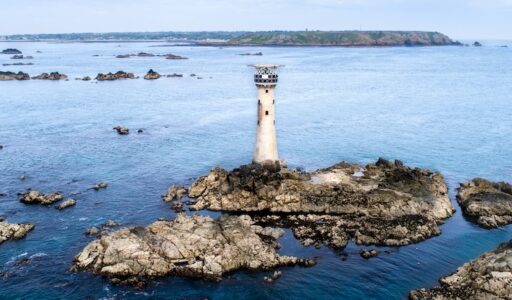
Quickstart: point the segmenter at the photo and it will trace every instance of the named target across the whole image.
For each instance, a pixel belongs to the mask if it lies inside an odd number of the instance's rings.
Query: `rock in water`
[[[160,74],[154,71],[152,70],[154,69],[150,69],[144,77],[144,79],[149,80],[153,80],[158,79],[162,76]]]
[[[454,273],[440,280],[440,286],[429,289],[421,289],[410,292],[409,298],[414,300],[435,299],[439,300],[458,299],[512,299],[512,240],[502,244],[495,250],[485,253],[471,262],[465,264]]]
[[[109,277],[114,282],[138,284],[151,277],[171,275],[219,280],[227,272],[243,269],[255,270],[272,268],[285,265],[309,265],[310,261],[288,256],[282,256],[278,255],[275,248],[277,244],[273,236],[265,236],[261,227],[255,226],[249,216],[223,216],[218,219],[197,215],[188,217],[180,213],[174,221],[158,221],[146,227],[124,228],[118,231],[104,235],[99,239],[91,242],[75,257],[72,268],[73,271],[89,271]]]
[[[418,242],[441,233],[438,224],[442,219],[450,217],[454,210],[447,193],[447,187],[441,174],[425,170],[409,168],[399,161],[391,162],[380,158],[376,163],[363,166],[345,163],[341,163],[329,168],[307,173],[274,165],[262,165],[256,164],[239,167],[230,172],[219,168],[213,169],[208,176],[200,177],[189,189],[189,197],[197,198],[197,202],[191,209],[207,209],[223,211],[286,213],[285,216],[254,217],[257,221],[267,225],[274,222],[291,227],[296,237],[306,244],[324,243],[335,248],[343,248],[350,238],[357,243],[396,246]]]
[[[129,129],[125,127],[119,126],[115,126],[117,127],[112,128],[117,131],[118,134],[123,135],[128,135],[129,133]]]
[[[162,199],[166,202],[169,202],[174,200],[178,200],[182,198],[187,192],[185,188],[182,186],[178,186],[172,185],[172,186],[168,188],[168,189],[164,195],[162,195]]]
[[[93,188],[93,189],[97,191],[101,189],[106,189],[108,187],[108,183],[104,182],[100,182],[100,183],[94,185]]]
[[[45,195],[37,191],[29,191],[25,193],[21,195],[20,200],[22,202],[26,204],[34,204],[38,203],[44,205],[49,205],[59,201],[63,199],[62,193],[56,192]]]
[[[35,225],[31,224],[13,224],[3,221],[1,222],[0,223],[0,244],[7,240],[15,240],[24,238],[27,234],[29,232],[34,229]]]
[[[109,81],[123,79],[135,79],[135,75],[132,73],[128,73],[123,71],[119,71],[115,73],[109,73],[105,74],[101,73],[98,74],[95,79],[99,81]]]
[[[461,184],[458,190],[457,201],[461,207],[464,214],[471,217],[475,217],[478,224],[483,227],[488,228],[495,228],[512,223],[512,185],[504,182],[495,183],[481,178],[477,178],[465,183]]]
[[[71,198],[67,200],[60,204],[57,208],[60,210],[76,205],[76,200]]]
[[[43,73],[39,75],[32,77],[32,79],[43,80],[64,80],[68,78],[68,76],[64,74],[60,74],[59,72],[53,72],[49,73]]]
[[[21,72],[21,71],[17,73],[11,72],[1,72],[0,70],[0,81],[19,80],[29,80],[30,78],[29,74]]]
[[[366,249],[362,249],[360,252],[360,256],[364,258],[365,259],[369,259],[378,256],[379,252],[377,250],[373,249],[370,250]]]
[[[20,50],[11,48],[9,48],[4,50],[0,53],[3,54],[22,54],[22,52]]]

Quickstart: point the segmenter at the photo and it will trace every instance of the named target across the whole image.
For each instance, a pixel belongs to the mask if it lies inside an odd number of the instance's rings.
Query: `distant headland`
[[[292,46],[369,47],[416,46],[434,46],[463,45],[459,42],[453,40],[446,35],[438,32],[416,31],[258,31],[254,32],[240,31],[229,32],[221,31],[205,31],[201,32],[137,32],[115,33],[76,33],[54,34],[31,34],[0,36],[0,41],[50,41],[73,42],[165,42],[201,46]]]

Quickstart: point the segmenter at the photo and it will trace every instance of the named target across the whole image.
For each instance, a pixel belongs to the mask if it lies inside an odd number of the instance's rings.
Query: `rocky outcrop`
[[[58,206],[57,207],[58,210],[62,210],[69,207],[76,205],[76,200],[71,198],[67,200],[62,203]]]
[[[129,133],[129,128],[128,128],[121,126],[117,126],[112,129],[114,130],[120,135],[128,135]]]
[[[98,74],[95,79],[99,81],[110,81],[122,79],[134,79],[136,78],[134,74],[132,73],[128,73],[123,71],[119,71],[115,73],[109,73],[105,74],[101,73]]]
[[[3,66],[22,66],[33,65],[33,63],[25,63],[21,62],[18,62],[14,63],[4,63]]]
[[[39,75],[31,77],[33,78],[31,79],[42,80],[64,80],[68,78],[68,76],[64,74],[60,74],[59,72],[52,72],[50,73],[43,73]]]
[[[174,73],[172,74],[168,74],[164,76],[168,78],[172,78],[181,77],[179,78],[183,77],[183,74]]]
[[[166,55],[161,55],[163,56],[167,59],[172,60],[178,60],[187,59],[189,58],[173,54],[164,54]]]
[[[29,74],[22,72],[21,71],[17,73],[11,72],[1,72],[0,70],[0,81],[19,80],[29,80],[30,78]]]
[[[189,197],[197,199],[197,203],[190,206],[191,210],[205,209],[236,212],[259,213],[253,218],[262,224],[270,224],[274,223],[291,228],[294,235],[306,245],[315,245],[324,244],[334,248],[343,248],[351,239],[360,244],[399,246],[418,242],[441,233],[438,225],[446,218],[451,216],[454,210],[447,193],[447,187],[441,174],[426,170],[409,168],[399,161],[391,162],[380,158],[376,163],[363,166],[345,163],[341,163],[328,168],[308,173],[275,165],[246,165],[229,172],[220,168],[214,168],[208,176],[201,177],[195,181],[189,189]]]
[[[486,253],[459,268],[454,274],[445,277],[440,280],[440,286],[429,289],[421,289],[410,292],[409,297],[414,300],[419,300],[434,299],[438,300],[459,299],[512,299],[512,240],[502,244],[496,249]]]
[[[158,54],[158,55],[150,53],[142,52],[140,52],[136,54],[129,54],[117,55],[116,58],[121,58],[140,57],[164,57],[167,59],[186,59],[188,58],[172,54]]]
[[[97,191],[101,189],[106,189],[108,187],[108,183],[106,182],[102,182],[95,184],[93,187],[93,189]]]
[[[74,259],[72,271],[88,271],[108,277],[112,282],[128,283],[137,285],[152,277],[172,275],[219,280],[225,273],[241,269],[257,270],[266,269],[287,265],[309,265],[313,262],[294,257],[278,255],[276,251],[277,244],[276,240],[283,232],[279,230],[257,226],[253,222],[249,216],[225,216],[215,219],[205,216],[197,215],[190,217],[180,214],[172,221],[158,221],[146,227],[124,228],[113,233],[104,235],[89,244]]]
[[[150,69],[144,77],[144,79],[149,80],[153,80],[158,79],[162,76],[160,74],[156,72],[152,69]]]
[[[12,59],[33,59],[33,57],[31,56],[17,55],[15,55],[10,58]]]
[[[29,232],[34,229],[35,225],[31,224],[15,224],[9,223],[5,221],[1,221],[0,224],[0,244],[8,240],[15,240],[24,238],[27,234]]]
[[[182,198],[187,192],[187,191],[183,186],[179,186],[171,185],[173,186],[169,187],[165,194],[163,195],[162,196],[163,201],[168,202],[170,202],[174,200],[178,200]]]
[[[476,41],[473,43],[474,48],[475,47],[482,47],[482,44],[480,42]]]
[[[11,54],[9,55],[16,54],[22,54],[22,52],[20,50],[12,48],[7,48],[9,49],[4,49],[0,54]]]
[[[365,259],[369,259],[375,257],[379,255],[379,251],[378,251],[374,249],[368,250],[370,249],[362,249],[360,252],[360,256]]]
[[[22,203],[29,204],[35,204],[50,205],[63,199],[62,193],[56,192],[45,195],[37,191],[29,191],[25,193],[24,193],[20,196],[20,200]]]
[[[499,182],[495,183],[481,178],[477,178],[465,183],[461,184],[458,190],[457,201],[461,207],[464,214],[475,219],[480,226],[487,228],[495,228],[512,223],[512,185],[504,182]]]
[[[244,53],[238,54],[241,56],[261,56],[264,54],[261,52],[257,52],[255,53]]]

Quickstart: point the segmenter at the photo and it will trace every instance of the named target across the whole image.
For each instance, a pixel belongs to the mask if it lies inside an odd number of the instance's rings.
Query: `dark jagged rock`
[[[161,55],[163,56],[167,59],[172,60],[177,60],[188,59],[187,57],[179,56],[180,55],[168,54],[164,54],[166,55]]]
[[[12,48],[8,48],[8,49],[3,50],[0,54],[11,54],[9,55],[16,54],[22,54],[22,52],[20,50]]]
[[[117,126],[113,128],[118,134],[123,135],[128,135],[129,133],[129,129],[125,127],[119,126]]]
[[[64,80],[68,78],[68,76],[64,74],[60,74],[59,72],[52,72],[50,73],[43,73],[39,75],[31,77],[33,78],[31,79],[42,80]]]
[[[180,74],[175,73],[166,75],[164,75],[168,78],[183,77],[183,74]]]
[[[154,277],[169,276],[176,276],[195,277],[214,280],[220,280],[225,273],[240,269],[259,270],[267,270],[278,266],[293,265],[311,265],[311,261],[288,256],[281,256],[277,254],[275,236],[266,234],[275,232],[255,225],[249,216],[224,216],[217,219],[197,215],[189,217],[179,214],[174,221],[158,221],[146,227],[124,228],[112,233],[102,235],[100,239],[93,241],[82,250],[74,259],[72,271],[88,271],[108,277],[112,282],[139,285]]]
[[[29,80],[30,78],[29,74],[19,71],[18,73],[10,72],[4,72],[0,71],[0,81],[19,80]]]
[[[3,66],[22,66],[35,65],[32,63],[28,63],[18,62],[16,63],[4,63]]]
[[[31,56],[17,55],[15,55],[10,58],[12,59],[33,59],[33,57]]]
[[[429,289],[421,289],[410,292],[409,298],[413,300],[421,300],[434,299],[438,300],[461,299],[512,299],[512,240],[502,244],[495,250],[485,253],[474,260],[465,264],[454,273],[441,279],[440,286]]]
[[[144,77],[144,79],[149,80],[153,80],[158,79],[162,76],[160,74],[156,72],[152,69],[150,69]]]
[[[189,207],[196,210],[205,209],[234,212],[259,213],[253,218],[262,224],[278,224],[285,227],[290,227],[295,236],[305,245],[318,245],[323,244],[335,248],[343,248],[351,238],[358,244],[400,246],[415,243],[440,234],[439,224],[444,219],[451,216],[454,210],[447,193],[447,187],[441,174],[426,170],[409,168],[399,161],[392,162],[380,158],[376,163],[363,166],[345,163],[341,163],[329,168],[308,173],[275,165],[246,165],[229,172],[220,168],[214,168],[209,175],[198,178],[189,189],[189,197],[197,199],[197,203]]]
[[[27,234],[29,232],[34,229],[35,225],[31,224],[15,224],[9,223],[5,221],[1,221],[0,224],[0,244],[8,240],[15,240],[24,238]]]
[[[75,78],[75,80],[89,81],[93,79],[89,76],[84,76],[86,77],[79,78]]]
[[[262,56],[263,54],[262,52],[258,52],[256,53],[246,53],[238,54],[241,56]]]
[[[20,200],[22,203],[29,204],[35,204],[50,205],[63,199],[62,193],[56,192],[45,195],[37,191],[29,191],[25,193],[24,193],[20,196]]]
[[[476,41],[473,43],[474,48],[475,47],[482,47],[482,44],[480,42]]]
[[[274,271],[272,275],[270,276],[265,276],[263,280],[267,283],[272,283],[282,276],[282,271]]]
[[[115,73],[109,73],[105,74],[101,73],[98,74],[95,79],[99,81],[110,81],[122,79],[134,79],[136,78],[134,74],[132,73],[128,73],[123,71],[119,71]]]
[[[162,195],[162,199],[166,202],[170,202],[174,200],[178,200],[182,198],[185,194],[186,196],[187,190],[182,186],[178,186],[172,185],[172,186],[168,188],[168,189],[164,195]]]
[[[477,178],[465,183],[461,184],[458,190],[457,201],[461,207],[464,214],[471,217],[475,218],[477,223],[481,226],[487,228],[495,228],[512,223],[512,185],[504,182],[499,182],[495,183],[481,178]]]

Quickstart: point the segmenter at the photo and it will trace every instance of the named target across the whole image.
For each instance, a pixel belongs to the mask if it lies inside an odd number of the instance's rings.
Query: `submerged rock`
[[[56,192],[45,195],[37,191],[29,191],[25,193],[21,195],[20,200],[22,202],[26,204],[36,204],[38,203],[44,205],[49,205],[59,201],[63,199],[62,193]]]
[[[365,259],[369,259],[378,256],[379,253],[380,252],[374,249],[369,250],[367,249],[362,249],[360,252],[360,256],[364,258]]]
[[[12,59],[33,59],[33,57],[31,56],[17,55],[15,55],[10,58]]]
[[[117,131],[118,134],[123,135],[128,135],[129,133],[129,129],[125,127],[119,126],[115,126],[117,127],[112,128]]]
[[[112,282],[128,283],[137,285],[152,277],[166,276],[170,275],[202,278],[216,280],[220,280],[225,273],[240,269],[261,270],[287,265],[308,265],[312,262],[294,257],[278,255],[275,248],[277,244],[273,236],[265,236],[263,232],[257,233],[254,224],[249,216],[224,216],[217,219],[198,215],[189,217],[179,214],[174,221],[158,221],[146,227],[124,228],[112,233],[107,234],[89,244],[75,257],[72,268],[73,271],[88,271],[108,277]]]
[[[154,69],[150,69],[144,77],[144,79],[149,80],[153,80],[158,79],[162,76],[160,74],[154,71],[152,70]]]
[[[29,232],[34,229],[35,225],[31,224],[14,224],[3,221],[1,221],[0,224],[0,244],[8,240],[15,240],[24,238],[27,234]]]
[[[164,76],[168,78],[172,78],[181,77],[179,78],[183,77],[183,74],[182,74],[175,73],[166,75]]]
[[[33,63],[25,63],[21,62],[18,62],[14,63],[4,63],[3,66],[19,66],[34,65]]]
[[[17,73],[11,72],[4,72],[0,71],[0,81],[19,80],[29,80],[30,78],[29,74],[22,72],[21,71]]]
[[[257,52],[255,53],[244,53],[238,54],[241,56],[261,56],[264,54],[261,52]]]
[[[0,54],[22,54],[22,52],[20,50],[12,48],[7,48],[9,49],[4,49]]]
[[[477,178],[465,183],[461,184],[458,190],[457,201],[461,207],[464,214],[471,217],[474,217],[479,225],[486,228],[495,228],[512,223],[512,185],[504,182],[495,183],[481,178]]]
[[[182,198],[187,192],[187,191],[183,186],[179,186],[171,185],[173,186],[169,187],[165,194],[163,195],[162,196],[163,201],[168,202],[170,202],[174,200],[178,200]]]
[[[134,79],[136,78],[134,74],[132,73],[128,73],[123,71],[119,71],[115,73],[109,73],[105,74],[101,73],[98,74],[95,79],[99,81],[110,81],[122,79]]]
[[[60,210],[62,210],[69,207],[76,205],[76,200],[71,198],[67,200],[60,204],[57,208]]]
[[[433,299],[441,300],[456,299],[512,299],[512,240],[502,244],[495,250],[485,253],[474,260],[465,264],[454,273],[441,279],[440,286],[429,289],[421,289],[410,292],[409,298],[414,300]]]
[[[52,72],[50,73],[43,73],[39,75],[31,77],[33,78],[31,79],[44,80],[64,80],[68,78],[68,76],[64,74],[60,74],[59,72]]]
[[[161,55],[163,56],[167,59],[172,60],[177,60],[188,59],[187,57],[179,56],[180,55],[168,54],[164,54],[166,55]]]
[[[355,164],[341,163],[329,168],[308,173],[275,165],[246,165],[229,172],[220,168],[214,168],[208,176],[201,177],[195,181],[189,189],[189,197],[197,198],[197,202],[189,208],[241,212],[260,212],[254,219],[263,224],[275,223],[285,227],[290,227],[295,236],[305,245],[318,245],[323,244],[335,248],[343,248],[351,238],[359,244],[398,246],[415,243],[440,234],[439,224],[444,219],[451,216],[454,210],[447,193],[447,187],[441,174],[426,170],[409,168],[399,161],[391,162],[380,158],[375,164],[369,164],[363,167]]]
[[[476,41],[473,43],[473,46],[477,47],[481,47],[482,45],[480,42]]]

